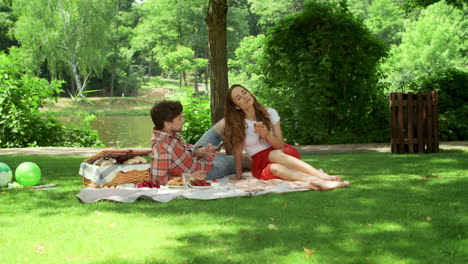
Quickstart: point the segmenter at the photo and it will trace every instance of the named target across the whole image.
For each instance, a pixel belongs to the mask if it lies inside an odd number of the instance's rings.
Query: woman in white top
[[[237,84],[231,86],[226,97],[225,121],[224,134],[226,148],[232,151],[234,155],[236,174],[235,179],[242,179],[242,151],[245,150],[248,155],[252,157],[252,175],[262,180],[279,179],[291,181],[300,181],[304,182],[304,187],[317,190],[329,190],[348,186],[350,182],[343,182],[340,176],[331,176],[321,171],[316,169],[307,163],[302,161],[297,150],[284,142],[280,124],[280,118],[276,110],[265,107],[258,102],[255,96],[248,91],[245,87]]]

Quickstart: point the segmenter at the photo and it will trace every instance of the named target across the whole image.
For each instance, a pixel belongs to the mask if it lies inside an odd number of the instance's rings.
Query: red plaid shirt
[[[151,174],[153,181],[156,181],[160,184],[165,184],[175,176],[181,176],[182,172],[201,170],[208,172],[212,169],[213,156],[205,157],[196,157],[195,150],[201,146],[188,144],[184,141],[179,132],[173,135],[157,130],[153,130],[153,135],[151,140],[152,144],[152,153]]]

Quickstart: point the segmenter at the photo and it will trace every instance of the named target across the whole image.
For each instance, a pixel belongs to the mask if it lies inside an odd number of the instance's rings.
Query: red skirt
[[[268,160],[269,153],[274,149],[271,147],[266,149],[259,152],[252,156],[252,172],[253,176],[261,180],[280,179],[282,178],[277,177],[271,172],[269,167],[273,163]],[[296,158],[301,159],[300,154],[297,149],[287,143],[282,150],[285,154],[292,156]]]

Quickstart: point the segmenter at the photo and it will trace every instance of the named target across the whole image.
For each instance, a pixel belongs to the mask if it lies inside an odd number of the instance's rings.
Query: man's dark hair
[[[160,130],[164,129],[164,122],[171,122],[175,119],[174,118],[178,116],[182,113],[183,109],[182,104],[178,101],[172,101],[164,100],[160,102],[155,104],[152,108],[150,112],[151,117],[155,126],[155,129]]]

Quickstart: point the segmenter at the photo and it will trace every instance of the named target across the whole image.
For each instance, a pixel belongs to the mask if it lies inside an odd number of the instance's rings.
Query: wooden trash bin
[[[436,91],[408,93],[390,93],[390,100],[391,126],[391,149],[392,153],[431,153],[439,151],[438,109],[438,95]]]

